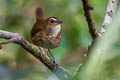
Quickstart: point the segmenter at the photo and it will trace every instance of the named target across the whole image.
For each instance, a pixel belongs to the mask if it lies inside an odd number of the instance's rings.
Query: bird
[[[36,21],[32,28],[31,33],[31,40],[33,44],[39,47],[41,47],[47,49],[48,49],[48,51],[52,57],[53,59],[54,62],[55,60],[50,50],[55,48],[59,46],[61,41],[61,24],[64,22],[55,17],[49,17],[45,18],[42,8],[37,8],[35,13],[36,19]]]

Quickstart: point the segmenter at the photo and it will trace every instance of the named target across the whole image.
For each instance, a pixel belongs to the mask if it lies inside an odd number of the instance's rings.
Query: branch
[[[23,47],[26,51],[30,52],[30,54],[31,54],[37,58],[39,60],[52,72],[61,80],[72,80],[72,76],[70,75],[68,71],[67,71],[61,67],[51,59],[47,56],[43,48],[39,48],[36,46],[31,44],[20,35],[21,34],[9,32],[1,30],[0,31],[0,38],[8,39],[6,41],[2,42],[0,42],[0,45],[11,43],[13,42],[14,43],[18,44]]]
[[[91,35],[93,39],[92,43],[89,47],[88,49],[88,53],[86,57],[88,57],[88,55],[90,52],[91,46],[92,48],[95,43],[98,37],[97,33],[96,32],[95,25],[94,27],[94,22],[93,18],[91,14],[91,10],[92,10],[90,5],[88,1],[89,0],[82,0],[83,5],[86,19],[88,24]],[[110,24],[112,20],[112,16],[113,16],[118,6],[119,6],[120,6],[120,5],[118,5],[118,2],[120,4],[120,0],[109,0],[108,6],[107,7],[106,12],[103,23],[101,30],[99,34],[101,37],[102,35],[105,31],[106,27]],[[78,67],[78,68],[75,72],[74,76],[76,76],[80,70],[81,66],[80,63]]]
[[[117,6],[119,0],[109,0],[106,11],[104,19],[101,30],[99,34],[101,37],[106,30],[107,26],[111,23],[114,12],[115,13]]]
[[[89,3],[89,1],[87,0],[82,0],[82,2],[84,10],[84,14],[86,18],[87,24],[88,22],[89,31],[91,35],[93,40],[97,38],[97,34],[94,21],[93,16],[91,14],[91,10],[93,9]]]
[[[93,9],[89,3],[89,1],[87,0],[82,0],[83,7],[84,11],[84,16],[85,14],[86,20],[88,25],[89,31],[93,40],[92,41],[91,45],[89,46],[88,47],[88,51],[84,58],[85,58],[85,62],[87,59],[88,55],[90,52],[90,50],[94,44],[98,36],[98,35],[96,31],[95,25],[93,17],[91,13],[91,9],[92,11]],[[82,63],[80,64],[79,64],[78,68],[75,70],[77,71],[75,71],[73,76],[76,76],[79,72],[80,71],[82,66],[83,66],[83,63]]]

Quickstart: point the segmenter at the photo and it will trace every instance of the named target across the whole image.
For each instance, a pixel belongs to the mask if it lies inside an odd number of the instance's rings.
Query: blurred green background
[[[60,65],[69,70],[73,73],[75,70],[78,64],[82,63],[83,54],[86,52],[87,48],[90,44],[92,39],[89,33],[88,27],[84,16],[84,13],[82,5],[81,0],[0,0],[0,29],[3,30],[19,33],[24,36],[27,40],[31,42],[30,37],[30,32],[32,27],[35,22],[35,9],[38,7],[42,7],[46,17],[53,16],[57,17],[58,18],[64,22],[62,25],[62,38],[61,45],[57,48],[52,50],[52,52],[56,60]],[[57,80],[56,76],[51,73],[45,66],[31,55],[26,52],[23,48],[16,44],[10,43],[11,44],[4,45],[2,49],[0,51],[0,80]],[[104,17],[108,1],[109,0],[90,0],[91,5],[95,8],[92,12],[93,16],[94,16],[96,28],[98,32],[100,31]],[[120,59],[120,55],[118,54],[114,55],[114,59],[113,56],[110,61],[108,61],[107,71],[104,72],[104,77],[103,75],[101,79],[98,80],[120,80],[120,65],[118,65]],[[115,45],[115,49],[119,50],[118,51],[119,53],[120,44],[118,40]],[[0,39],[1,42],[4,39]]]

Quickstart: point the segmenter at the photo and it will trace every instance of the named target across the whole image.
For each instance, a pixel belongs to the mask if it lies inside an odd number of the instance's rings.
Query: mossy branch
[[[27,51],[34,56],[39,60],[52,72],[59,78],[57,79],[64,80],[72,80],[73,79],[71,75],[70,75],[68,71],[61,67],[59,65],[46,55],[45,50],[42,48],[40,48],[30,43],[26,40],[23,38],[25,37],[23,37],[19,34],[18,33],[14,33],[6,31],[0,30],[0,38],[8,39],[6,41],[0,42],[0,45],[11,43],[15,43],[20,45],[21,46]]]

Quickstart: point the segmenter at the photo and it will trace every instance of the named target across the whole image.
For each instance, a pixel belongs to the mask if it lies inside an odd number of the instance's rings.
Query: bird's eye
[[[54,23],[56,21],[53,20],[49,20],[50,23]]]

